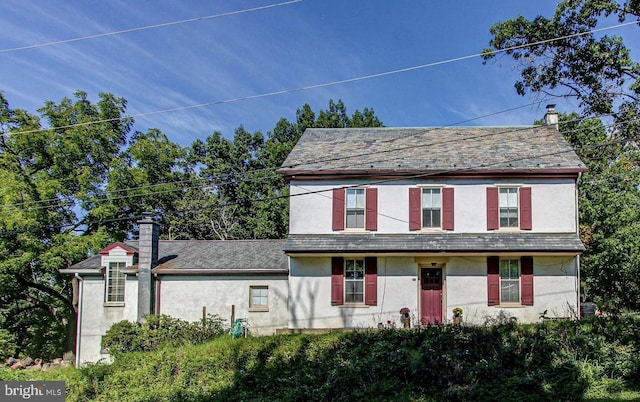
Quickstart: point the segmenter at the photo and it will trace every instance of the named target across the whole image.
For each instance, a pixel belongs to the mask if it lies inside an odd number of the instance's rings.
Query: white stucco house
[[[81,280],[77,355],[78,363],[100,359],[99,340],[111,324],[123,319],[133,320],[150,311],[190,320],[200,319],[202,310],[228,318],[232,305],[237,317],[247,317],[258,333],[346,328],[372,328],[389,323],[400,325],[400,309],[407,308],[413,325],[452,321],[454,307],[462,307],[464,323],[475,324],[504,313],[523,322],[536,322],[542,313],[554,317],[577,316],[579,309],[579,255],[584,249],[578,234],[577,182],[586,168],[557,129],[557,113],[551,107],[546,116],[547,125],[518,127],[385,128],[307,129],[279,170],[290,185],[289,237],[284,240],[236,241],[158,241],[154,222],[146,217],[140,223],[140,242],[109,245],[97,256],[66,269]]]

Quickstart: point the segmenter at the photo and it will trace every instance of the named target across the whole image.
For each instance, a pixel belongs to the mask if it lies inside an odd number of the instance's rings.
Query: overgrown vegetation
[[[9,373],[0,370],[0,377],[19,378],[61,379],[66,381],[69,400],[167,401],[326,400],[394,400],[398,401],[461,400],[504,400],[537,401],[599,399],[621,391],[640,391],[640,340],[636,335],[640,329],[640,316],[591,317],[580,321],[547,321],[539,324],[519,325],[514,323],[484,327],[432,326],[418,330],[378,330],[335,333],[324,335],[291,335],[238,339],[224,336],[203,344],[178,347],[162,347],[153,352],[122,353],[111,365],[91,365],[79,370],[60,370],[56,372]]]
[[[206,318],[197,322],[190,322],[164,315],[155,315],[151,314],[146,316],[143,322],[122,321],[113,325],[102,339],[102,348],[107,349],[112,356],[116,357],[126,353],[142,351],[153,351],[165,346],[171,346],[175,347],[187,344],[198,344],[222,335],[225,331],[223,324],[225,320],[216,315],[210,315]]]

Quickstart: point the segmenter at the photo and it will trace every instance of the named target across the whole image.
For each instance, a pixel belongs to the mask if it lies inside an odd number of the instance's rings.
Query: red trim
[[[353,178],[382,179],[394,179],[413,178],[417,179],[432,178],[481,179],[512,178],[516,177],[521,179],[536,178],[542,178],[555,179],[562,178],[577,179],[580,173],[587,171],[587,169],[546,169],[534,170],[530,169],[516,170],[495,169],[493,170],[450,170],[446,171],[440,170],[429,171],[425,170],[408,170],[404,171],[394,170],[366,170],[360,171],[338,170],[316,170],[312,171],[304,170],[284,170],[278,171],[284,178],[287,181],[312,178],[315,180],[329,180]]]
[[[532,218],[531,195],[531,187],[521,187],[519,191],[520,199],[520,203],[519,207],[520,213],[520,230],[532,230]]]
[[[377,257],[365,257],[365,305],[376,306],[377,304]]]
[[[534,301],[534,293],[533,282],[534,278],[533,271],[533,257],[521,257],[521,304],[523,305],[532,306]]]
[[[366,211],[365,214],[366,220],[365,225],[365,229],[371,231],[377,231],[377,221],[378,213],[377,209],[378,201],[377,203],[378,188],[367,188],[365,192]]]
[[[333,257],[332,260],[331,288],[331,305],[335,306],[344,304],[344,261],[342,257]]]
[[[345,224],[345,188],[338,188],[333,190],[333,202],[332,225],[332,230],[337,231],[344,230]]]
[[[454,230],[454,188],[442,188],[442,230]]]
[[[422,215],[421,206],[421,188],[409,188],[409,230],[420,230],[422,225],[421,220],[421,213]]]
[[[499,257],[495,256],[487,257],[487,276],[488,306],[500,305],[500,284],[499,261]]]
[[[487,230],[495,230],[499,229],[499,209],[498,192],[498,188],[494,187],[487,187],[486,191],[487,199]]]
[[[127,255],[133,255],[138,252],[137,251],[126,245],[120,242],[115,242],[99,251],[100,256],[101,255],[108,255],[110,251],[114,249],[119,247],[125,250]]]

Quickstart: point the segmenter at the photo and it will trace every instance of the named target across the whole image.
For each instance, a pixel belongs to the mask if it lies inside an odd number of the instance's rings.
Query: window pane
[[[501,292],[501,302],[508,303],[516,303],[520,302],[520,265],[518,259],[505,259],[500,261]]]
[[[345,303],[360,303],[364,301],[364,260],[360,259],[345,260]]]
[[[108,267],[107,276],[107,289],[106,302],[124,302],[124,296],[125,274],[121,272],[125,267],[125,262],[111,262]]]

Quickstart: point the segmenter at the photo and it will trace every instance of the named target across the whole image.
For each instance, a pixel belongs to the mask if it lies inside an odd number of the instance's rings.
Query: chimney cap
[[[547,112],[555,112],[555,106],[557,105],[553,104],[549,104],[547,105],[546,106]]]
[[[148,212],[142,212],[142,219],[138,222],[143,223],[153,223],[155,222],[154,213],[146,211]]]

